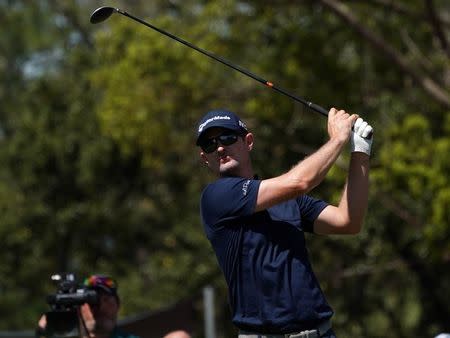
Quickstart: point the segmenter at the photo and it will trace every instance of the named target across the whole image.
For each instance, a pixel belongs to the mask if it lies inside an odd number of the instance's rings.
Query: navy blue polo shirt
[[[228,285],[233,323],[240,329],[262,333],[286,333],[315,328],[320,322],[331,317],[334,313],[325,298],[311,267],[305,243],[304,232],[313,232],[313,222],[328,203],[303,195],[260,212],[254,213],[260,180],[235,177],[219,178],[205,188],[201,197],[201,214],[206,234],[212,245]]]

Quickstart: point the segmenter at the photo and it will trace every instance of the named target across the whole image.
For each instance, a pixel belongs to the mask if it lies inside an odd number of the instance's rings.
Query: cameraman
[[[91,290],[95,290],[98,296],[98,300],[97,304],[90,304],[86,303],[80,306],[79,317],[80,324],[79,327],[80,337],[97,338],[139,338],[138,336],[132,335],[119,330],[117,326],[117,320],[120,304],[120,300],[117,291],[117,284],[114,279],[103,275],[92,275],[84,280],[84,287]],[[38,328],[36,334],[37,337],[46,337],[46,330],[47,320],[44,314],[38,322]]]

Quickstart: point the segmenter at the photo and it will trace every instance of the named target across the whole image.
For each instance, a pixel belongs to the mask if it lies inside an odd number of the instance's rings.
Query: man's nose
[[[225,146],[223,145],[219,142],[217,144],[217,152],[223,152],[225,150]]]

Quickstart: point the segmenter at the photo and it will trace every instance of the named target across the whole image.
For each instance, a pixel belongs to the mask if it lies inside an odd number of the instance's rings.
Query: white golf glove
[[[370,156],[373,139],[373,128],[366,122],[362,118],[358,118],[354,124],[350,139],[351,143],[351,152],[362,152]]]

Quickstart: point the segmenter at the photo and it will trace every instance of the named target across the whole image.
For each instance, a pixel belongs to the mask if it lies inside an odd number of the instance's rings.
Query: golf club
[[[239,66],[234,64],[227,60],[210,52],[196,46],[187,41],[180,38],[151,24],[140,19],[118,8],[104,6],[98,8],[91,13],[90,21],[93,25],[104,21],[110,17],[114,13],[118,13],[130,18],[154,30],[179,42],[235,70],[253,79],[278,92],[287,96],[317,112],[325,116],[328,116],[328,111],[324,108],[314,103],[308,101],[300,97],[296,96],[277,86],[271,82],[264,79]],[[370,134],[367,138],[371,138]]]

